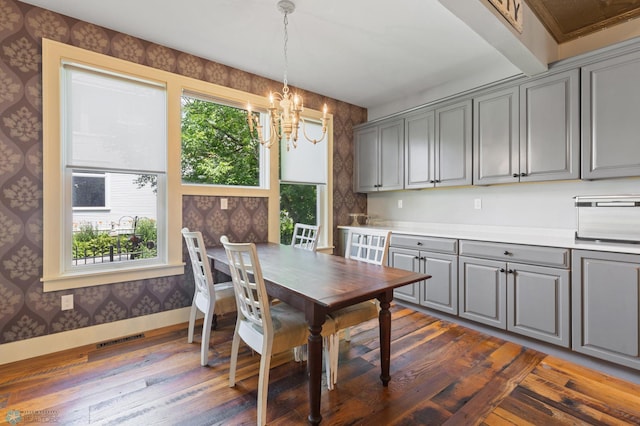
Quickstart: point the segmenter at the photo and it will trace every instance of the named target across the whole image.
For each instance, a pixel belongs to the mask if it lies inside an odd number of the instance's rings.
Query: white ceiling
[[[367,108],[373,108],[415,96],[419,93],[466,78],[472,73],[477,76],[505,77],[521,73],[512,63],[436,0],[296,0],[296,11],[289,16],[288,79],[291,85]],[[283,36],[283,16],[276,6],[277,0],[55,0],[29,0],[25,2],[240,69],[282,82],[284,71]]]

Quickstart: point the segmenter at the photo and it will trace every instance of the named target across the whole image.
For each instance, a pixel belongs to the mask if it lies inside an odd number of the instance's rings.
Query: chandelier
[[[302,133],[307,140],[315,145],[324,139],[327,129],[327,105],[323,106],[322,123],[322,136],[318,139],[310,138],[305,131],[305,120],[299,114],[304,110],[302,97],[291,93],[288,86],[287,74],[288,62],[287,52],[288,36],[287,28],[288,24],[288,15],[294,12],[295,4],[290,0],[280,0],[277,4],[278,10],[284,14],[284,58],[285,62],[284,85],[281,93],[269,93],[269,119],[270,135],[268,139],[264,139],[263,127],[260,121],[259,115],[253,115],[250,103],[247,108],[248,116],[248,122],[251,134],[257,132],[259,142],[269,148],[277,141],[285,139],[287,144],[287,152],[292,147],[296,149],[297,145],[299,128],[302,127]]]

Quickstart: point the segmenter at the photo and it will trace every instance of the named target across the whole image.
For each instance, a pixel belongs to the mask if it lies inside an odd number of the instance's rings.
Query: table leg
[[[390,380],[390,355],[391,333],[391,314],[389,310],[390,302],[392,298],[385,294],[385,295],[378,298],[380,302],[379,322],[380,338],[380,349],[381,371],[380,377],[385,388]]]
[[[322,335],[321,337],[322,324],[319,325],[310,323],[309,329],[308,346],[308,357],[307,364],[309,372],[309,410],[308,420],[310,424],[319,424],[323,418],[320,413],[321,397],[322,371]]]

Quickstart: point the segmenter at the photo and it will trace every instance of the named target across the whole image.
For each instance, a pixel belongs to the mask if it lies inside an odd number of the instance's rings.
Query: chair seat
[[[235,295],[232,282],[224,282],[226,283],[214,284],[216,299],[214,312],[217,314],[223,315],[227,313],[235,313],[237,308],[236,306]]]
[[[337,330],[342,330],[346,328],[354,326],[361,323],[378,317],[378,306],[372,301],[366,301],[358,304],[346,307],[330,313],[329,316],[335,321]]]
[[[281,302],[276,305],[271,306],[270,310],[274,333],[272,352],[277,353],[307,343],[309,333],[305,318],[304,313],[296,309],[285,303]],[[261,351],[257,344],[255,348],[253,341],[260,342],[263,338],[263,329],[257,325],[247,320],[244,320],[241,328],[240,335],[246,343],[257,351]],[[322,329],[322,336],[328,336],[336,332],[335,322],[329,316]]]

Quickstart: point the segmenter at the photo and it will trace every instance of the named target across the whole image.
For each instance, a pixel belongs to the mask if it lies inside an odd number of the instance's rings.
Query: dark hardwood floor
[[[393,312],[391,380],[388,388],[382,387],[379,378],[377,324],[373,320],[353,330],[351,343],[342,341],[337,389],[330,391],[323,389],[321,411],[326,425],[467,425],[640,424],[640,386],[626,382],[503,340],[395,305]],[[186,324],[145,333],[144,338],[97,348],[93,345],[0,366],[0,421],[9,421],[9,415],[21,415],[23,424],[34,422],[68,425],[102,424],[111,425],[224,425],[255,424],[259,357],[243,346],[240,351],[236,388],[228,388],[228,363],[235,316],[219,317],[218,328],[212,335],[209,367],[199,366],[199,343],[187,344]],[[267,422],[274,425],[305,424],[307,412],[306,364],[293,361],[290,352],[274,356],[270,377]]]

